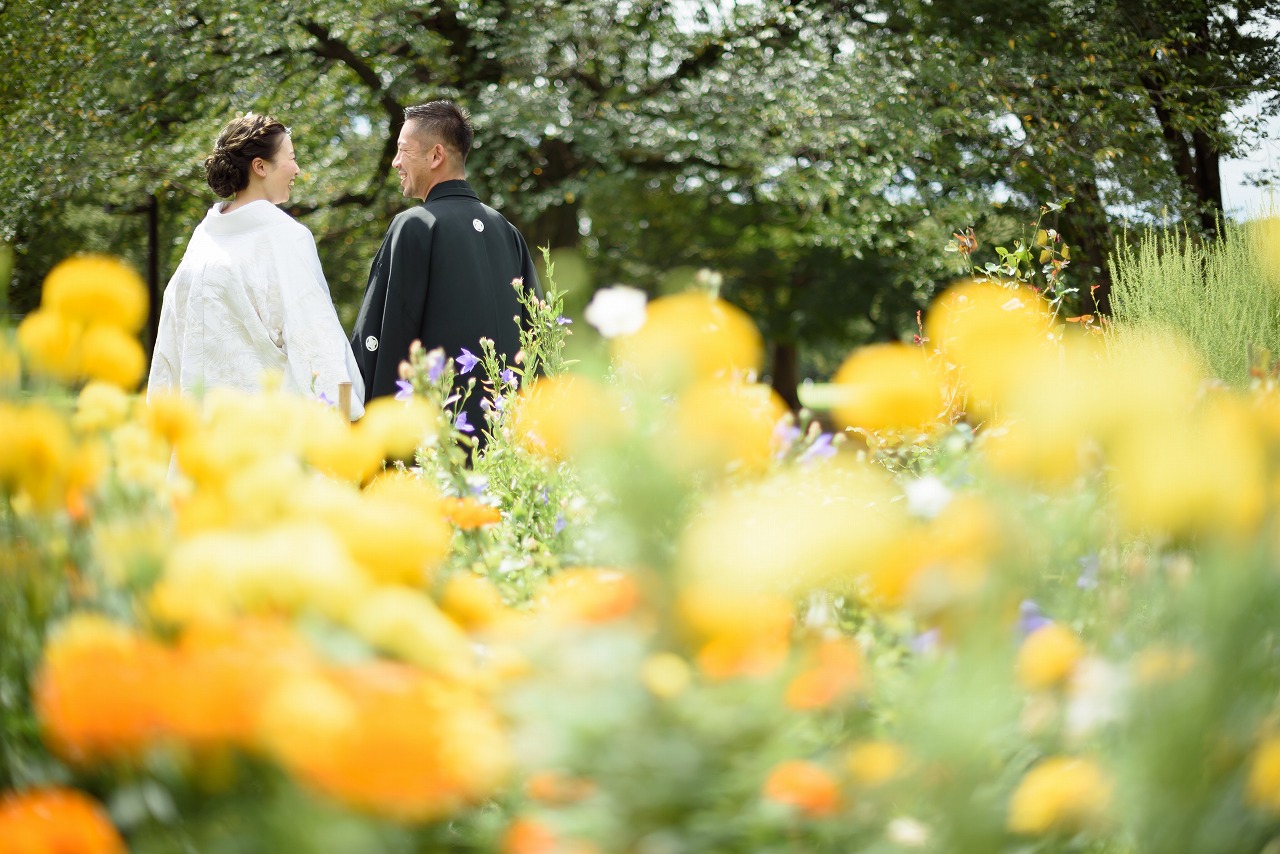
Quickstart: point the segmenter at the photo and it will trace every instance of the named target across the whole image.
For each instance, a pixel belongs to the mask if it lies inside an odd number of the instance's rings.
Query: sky
[[[1264,212],[1272,197],[1280,201],[1280,193],[1273,189],[1264,189],[1247,185],[1249,177],[1269,169],[1274,174],[1280,167],[1280,118],[1271,118],[1261,138],[1253,149],[1238,158],[1222,160],[1220,166],[1223,189],[1224,210],[1233,218],[1246,219]],[[1255,103],[1247,109],[1257,109]]]

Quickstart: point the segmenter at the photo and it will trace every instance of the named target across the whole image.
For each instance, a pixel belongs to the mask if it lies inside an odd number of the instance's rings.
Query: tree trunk
[[[799,374],[798,369],[798,351],[795,343],[787,341],[775,341],[772,345],[771,372],[771,387],[793,412],[797,412],[801,407],[798,395]]]
[[[1079,287],[1080,311],[1086,313],[1097,311],[1103,314],[1110,314],[1109,297],[1111,280],[1108,256],[1113,244],[1111,231],[1099,189],[1093,177],[1082,177],[1076,186],[1077,196],[1074,202],[1063,210],[1063,226],[1059,229],[1072,251],[1071,278]]]
[[[1195,156],[1195,194],[1200,207],[1201,222],[1204,233],[1208,236],[1217,235],[1223,208],[1223,202],[1220,169],[1220,152],[1209,134],[1202,131],[1198,131],[1192,134]]]

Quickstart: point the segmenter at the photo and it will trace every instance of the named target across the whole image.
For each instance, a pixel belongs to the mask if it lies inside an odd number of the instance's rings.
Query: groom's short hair
[[[404,115],[406,122],[414,122],[417,126],[414,132],[439,141],[459,154],[464,164],[469,153],[474,136],[470,114],[451,101],[445,100],[438,100],[406,108]]]

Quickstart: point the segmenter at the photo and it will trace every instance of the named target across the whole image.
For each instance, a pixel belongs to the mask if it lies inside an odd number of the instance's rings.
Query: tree
[[[957,162],[945,148],[999,171],[987,174],[988,188],[1000,187],[1020,206],[1032,208],[1045,201],[1073,198],[1056,225],[1074,244],[1074,264],[1086,283],[1108,287],[1107,256],[1118,235],[1114,226],[1122,216],[1152,220],[1172,215],[1211,235],[1222,209],[1218,162],[1253,132],[1252,126],[1229,127],[1228,116],[1253,93],[1273,91],[1280,76],[1280,58],[1264,27],[1276,21],[1280,5],[1271,0],[1230,3],[1204,0],[1154,7],[1131,0],[1062,0],[1031,6],[1012,6],[988,0],[938,0],[931,2],[858,4],[860,13],[881,23],[887,40],[903,47],[894,53],[914,77],[935,129],[954,128],[920,153],[920,182],[945,187]]]

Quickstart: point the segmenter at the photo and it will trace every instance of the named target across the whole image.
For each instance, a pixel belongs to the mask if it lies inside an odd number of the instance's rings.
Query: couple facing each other
[[[423,202],[396,215],[373,261],[365,295],[349,342],[338,320],[310,231],[277,206],[287,202],[299,169],[288,129],[271,117],[251,114],[233,120],[223,129],[205,166],[208,183],[216,194],[231,201],[214,204],[195,231],[165,292],[148,385],[148,396],[165,390],[197,395],[217,386],[257,391],[265,374],[278,373],[286,390],[336,401],[339,383],[351,382],[351,418],[360,418],[367,401],[396,392],[400,366],[415,339],[454,358],[486,336],[510,362],[518,351],[520,327],[528,318],[511,283],[519,278],[541,296],[540,285],[524,237],[499,212],[482,203],[465,178],[465,163],[474,136],[469,114],[450,101],[436,101],[406,109],[394,163],[404,195]],[[483,425],[479,393],[466,401],[467,421]]]

